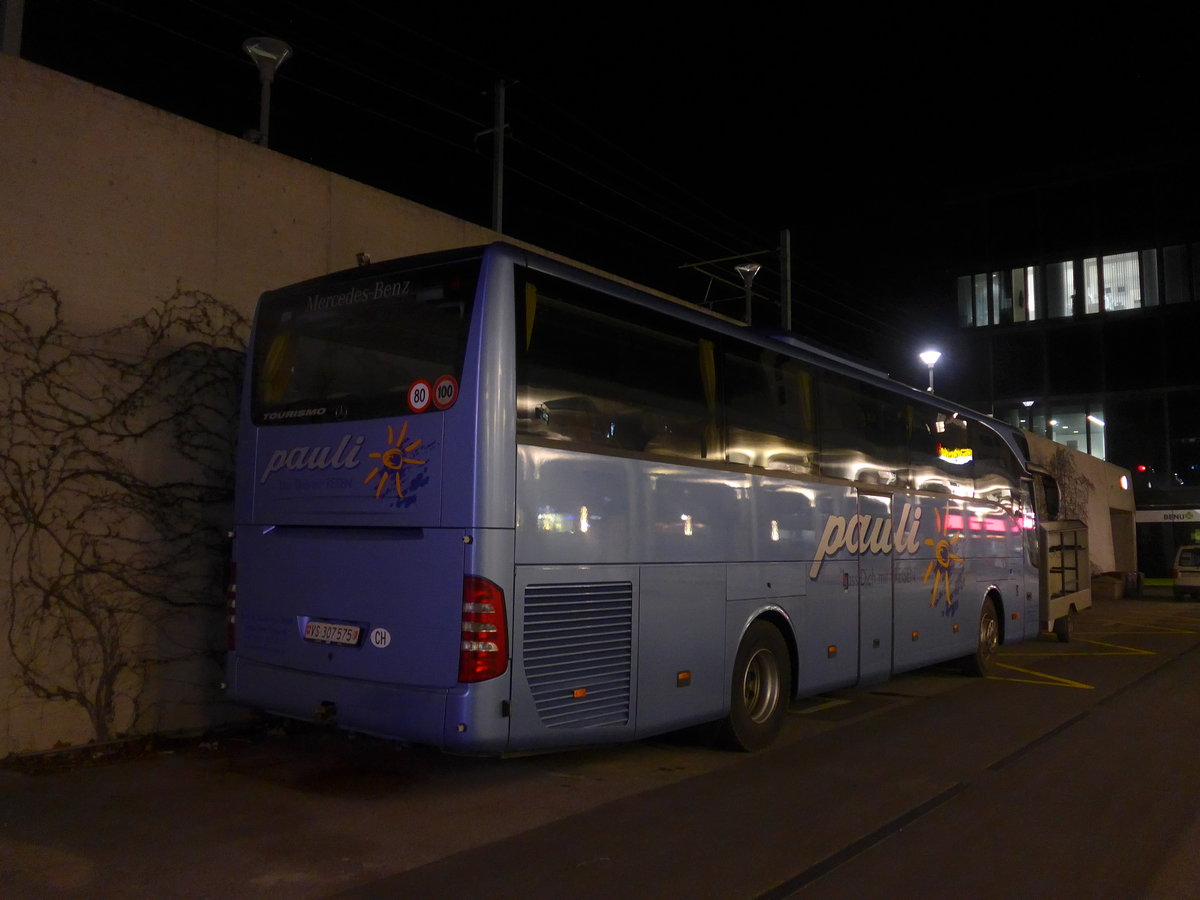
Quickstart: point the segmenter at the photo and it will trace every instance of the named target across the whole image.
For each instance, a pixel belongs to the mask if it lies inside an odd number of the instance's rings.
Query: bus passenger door
[[[890,495],[872,494],[858,492],[858,520],[857,539],[862,545],[859,549],[859,684],[865,684],[886,680],[891,674],[893,646],[893,597],[892,554],[883,550],[884,535],[890,535],[893,499]]]
[[[1034,507],[1034,491],[1032,479],[1022,478],[1015,519],[1020,530],[1023,555],[1022,561],[1024,608],[1024,639],[1035,639],[1040,631],[1040,604],[1041,590],[1039,580],[1040,551],[1038,523],[1041,519]]]
[[[853,685],[858,679],[859,615],[859,556],[852,535],[856,535],[858,503],[855,488],[830,488],[818,498],[819,525],[815,557],[809,568],[806,592],[797,618],[798,684],[801,695]]]

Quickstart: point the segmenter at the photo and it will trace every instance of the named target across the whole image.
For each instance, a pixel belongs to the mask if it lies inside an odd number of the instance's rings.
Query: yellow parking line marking
[[[1072,640],[1076,644],[1090,644],[1100,647],[1108,647],[1114,649],[1101,651],[1073,650],[1045,651],[1036,652],[1006,651],[1004,656],[1012,657],[1056,658],[1090,656],[1132,656],[1159,655],[1156,651],[1099,641],[1082,639],[1077,636]]]
[[[1127,624],[1145,629],[1155,629],[1151,631],[1105,630],[1075,630],[1075,635],[1092,634],[1134,634],[1145,635],[1168,634],[1196,634],[1195,629],[1175,628],[1170,628],[1163,626],[1156,626],[1146,623],[1112,623],[1118,625]]]
[[[796,710],[792,710],[793,714],[804,715],[814,713],[846,705],[853,701],[835,698],[803,709]]]
[[[1033,676],[1036,678],[1016,678],[996,676],[987,676],[991,680],[1003,680],[1013,682],[1065,687],[1090,690],[1095,686],[1084,683],[1002,663],[996,663],[998,667]]]
[[[1081,643],[1091,644],[1101,647],[1110,647],[1122,652],[1086,652],[1072,655],[1090,655],[1094,656],[1117,655],[1132,655],[1136,656],[1147,655],[1158,655],[1157,652],[1140,648],[1127,647],[1122,645],[1092,640],[1084,640],[1076,639]]]

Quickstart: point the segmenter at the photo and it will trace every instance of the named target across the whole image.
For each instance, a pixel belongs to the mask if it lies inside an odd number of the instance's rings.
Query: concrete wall
[[[65,328],[88,335],[130,322],[177,289],[204,292],[248,315],[260,291],[354,265],[356,252],[365,251],[376,259],[487,242],[495,236],[486,230],[8,55],[0,55],[0,302],[11,306],[30,279],[42,278],[60,294]],[[217,678],[212,655],[206,664],[199,656],[182,669],[143,671],[148,681],[136,695],[127,675],[119,685],[112,732],[193,727],[227,714],[213,688]],[[0,755],[94,740],[94,730],[80,705],[63,696],[39,696],[20,676],[10,653],[0,653]],[[169,475],[176,461],[166,452],[137,448],[133,464],[143,470]],[[0,522],[0,551],[7,557],[24,532]],[[170,630],[212,633],[212,610],[204,623],[171,621]],[[0,603],[0,635],[9,634],[16,604]],[[16,575],[0,573],[7,599],[16,597]],[[130,646],[144,646],[149,638],[139,627],[128,638]],[[153,705],[135,720],[131,702]],[[62,653],[62,666],[72,665],[71,653]]]
[[[1082,519],[1088,526],[1089,553],[1093,574],[1116,572],[1126,573],[1138,570],[1134,524],[1135,501],[1129,471],[1084,453],[1071,449],[1040,436],[1026,432],[1033,462],[1050,471],[1058,480],[1062,495],[1065,517]]]
[[[72,316],[79,328],[100,327],[142,311],[148,298],[171,292],[177,280],[249,312],[262,290],[354,265],[357,251],[367,251],[376,260],[418,252],[482,243],[494,238],[490,231],[8,55],[0,56],[0,248],[0,296],[10,296],[25,278],[43,276],[67,296],[90,301]]]

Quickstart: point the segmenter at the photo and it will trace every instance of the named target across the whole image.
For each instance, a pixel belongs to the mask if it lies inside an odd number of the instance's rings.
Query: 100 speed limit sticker
[[[459,389],[457,380],[452,375],[443,375],[436,380],[433,387],[433,403],[440,410],[446,409],[453,405],[457,398]]]

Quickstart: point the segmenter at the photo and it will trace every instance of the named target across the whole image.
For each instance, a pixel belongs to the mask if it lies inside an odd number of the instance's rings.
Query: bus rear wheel
[[[964,659],[965,669],[970,675],[985,676],[994,671],[995,665],[994,660],[1000,641],[1000,625],[995,603],[992,597],[988,596],[984,601],[980,614],[976,652]]]
[[[768,622],[758,619],[747,629],[739,647],[732,675],[730,711],[724,725],[726,743],[733,748],[748,751],[760,750],[770,744],[777,735],[782,725],[790,697],[791,667],[787,647],[778,629]]]

